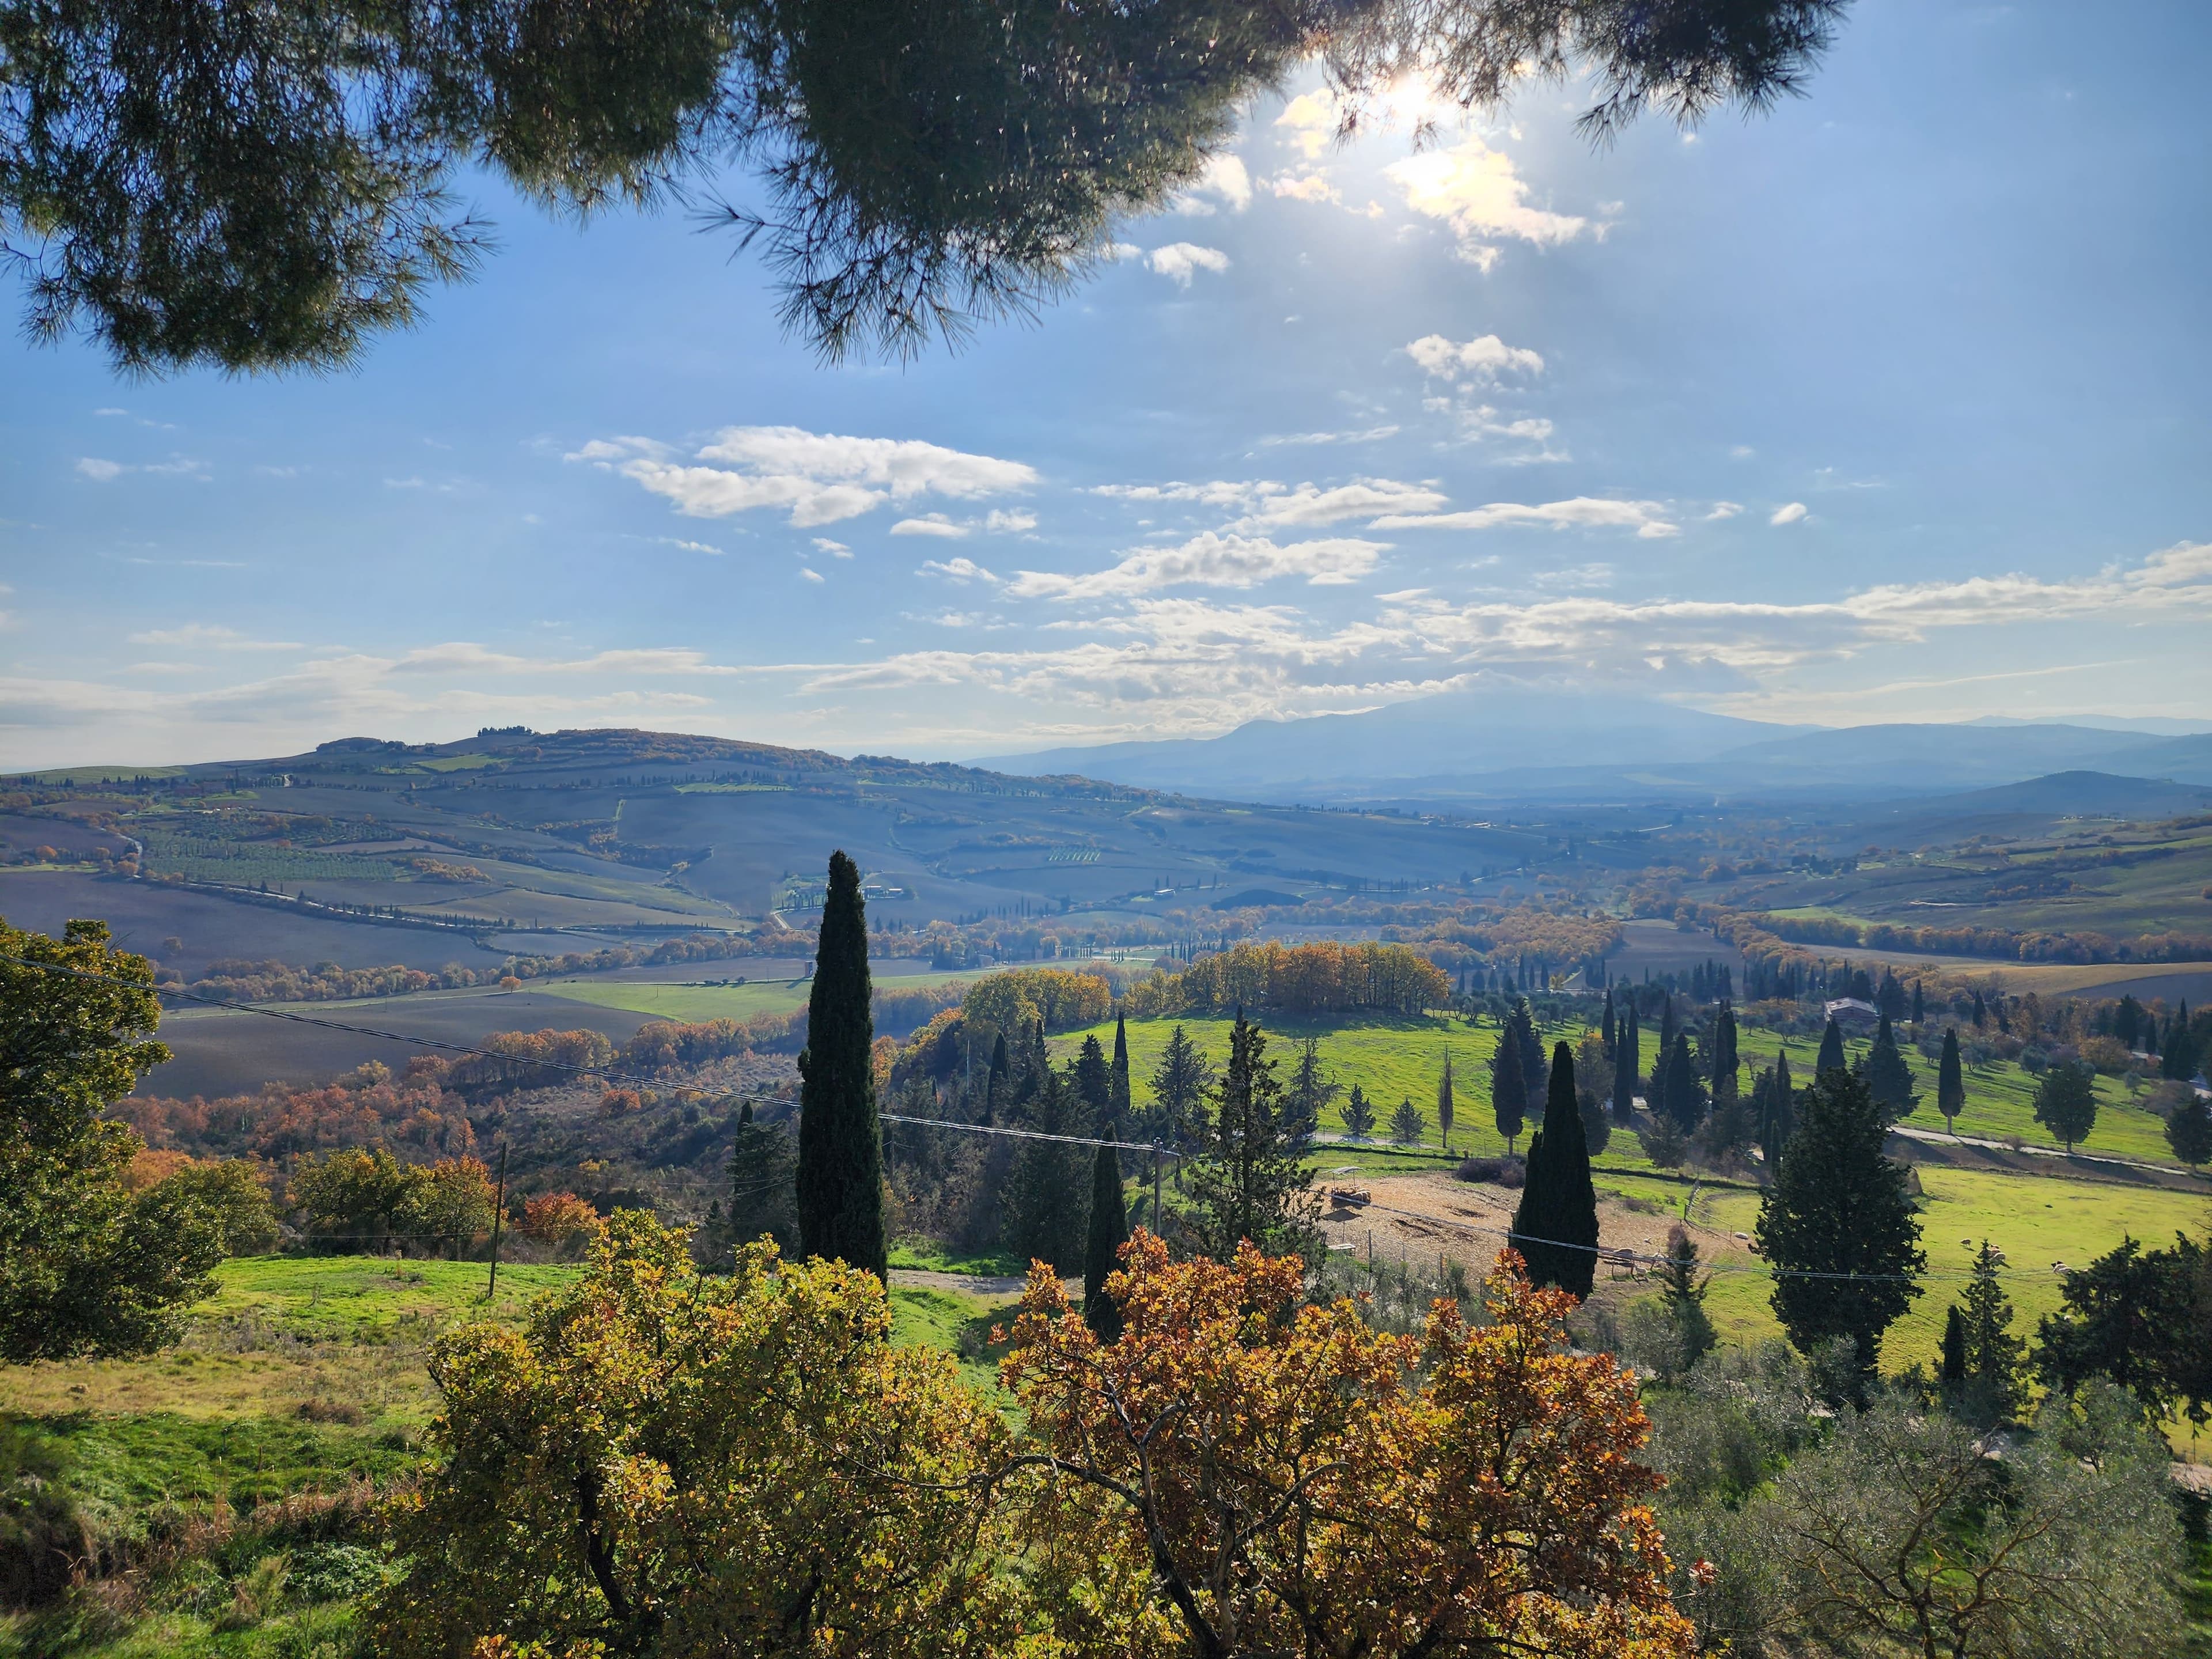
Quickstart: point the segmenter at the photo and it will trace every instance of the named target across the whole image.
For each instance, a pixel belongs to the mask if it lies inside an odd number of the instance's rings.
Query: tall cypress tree
[[[1767,1170],[1771,1176],[1779,1167],[1784,1149],[1796,1125],[1792,1084],[1786,1049],[1778,1054],[1777,1063],[1762,1079],[1765,1092],[1759,1120],[1759,1137]]]
[[[800,1243],[806,1255],[842,1261],[887,1279],[887,1241],[884,1223],[881,1135],[872,1073],[872,1030],[866,932],[858,867],[841,849],[832,854],[810,1002],[807,1045],[798,1059],[803,1085],[796,1194]]]
[[[1449,1139],[1454,1124],[1455,1103],[1451,1055],[1447,1049],[1437,1085],[1437,1106],[1443,1146],[1448,1153],[1449,1150]]]
[[[1734,1103],[1740,1091],[1740,1057],[1736,1023],[1732,1008],[1723,1003],[1716,1018],[1711,1059],[1711,1089],[1717,1108],[1723,1102]]]
[[[1111,1067],[1110,1111],[1115,1135],[1124,1133],[1133,1121],[1132,1085],[1125,1018],[1117,1013]]]
[[[1838,1022],[1832,1016],[1826,1023],[1816,1059],[1814,1074],[1816,1081],[1830,1070],[1847,1070],[1848,1064],[1842,1034]]]
[[[1688,1033],[1679,1034],[1666,1062],[1662,1109],[1686,1134],[1693,1133],[1704,1120],[1706,1103],[1705,1096],[1691,1050]]]
[[[1613,1091],[1613,1115],[1616,1122],[1626,1127],[1633,1123],[1635,1095],[1640,1074],[1640,1034],[1632,996],[1617,1025]]]
[[[1094,1167],[1085,1256],[1083,1317],[1102,1341],[1117,1340],[1122,1324],[1120,1310],[1105,1291],[1105,1280],[1118,1267],[1118,1251],[1129,1235],[1118,1152],[1112,1146],[1098,1146]]]
[[[1940,1378],[1946,1395],[1954,1399],[1963,1394],[1968,1376],[1966,1357],[1966,1330],[1964,1316],[1955,1302],[1948,1310],[1945,1328],[1940,1345]]]
[[[1617,1038],[1615,1006],[1613,988],[1608,985],[1606,991],[1601,1033],[1603,1048],[1608,1059],[1614,1058]]]
[[[1945,1119],[1948,1131],[1955,1133],[1954,1119],[1965,1105],[1965,1091],[1960,1050],[1954,1026],[1946,1030],[1939,1066],[1938,1097],[1939,1109]]]
[[[1810,1358],[1835,1337],[1849,1337],[1856,1349],[1862,1391],[1874,1375],[1882,1335],[1921,1291],[1914,1280],[1925,1268],[1919,1225],[1903,1168],[1883,1155],[1887,1128],[1863,1080],[1844,1068],[1822,1069],[1800,1097],[1798,1125],[1784,1148],[1780,1167],[1762,1200],[1756,1235],[1760,1252],[1778,1272],[1771,1301],[1792,1343]]]
[[[1873,1098],[1890,1121],[1911,1114],[1918,1102],[1911,1070],[1899,1050],[1889,1015],[1881,1014],[1875,1039],[1868,1058],[1865,1075]]]
[[[1503,1036],[1492,1059],[1492,1084],[1494,1123],[1499,1134],[1506,1139],[1510,1155],[1514,1142],[1525,1126],[1525,1090],[1522,1077],[1519,1044]]]
[[[1544,1125],[1532,1140],[1525,1182],[1513,1224],[1514,1245],[1523,1255],[1533,1284],[1554,1285],[1586,1299],[1594,1284],[1598,1224],[1588,1147],[1577,1108],[1572,1054],[1566,1042],[1559,1042],[1552,1060]]]

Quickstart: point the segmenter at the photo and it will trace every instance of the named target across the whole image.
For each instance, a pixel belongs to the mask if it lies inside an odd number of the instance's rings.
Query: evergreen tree
[[[1425,1135],[1426,1116],[1407,1097],[1394,1112],[1391,1122],[1392,1140],[1401,1145],[1419,1146]]]
[[[1577,1089],[1577,1102],[1586,1144],[1590,1156],[1602,1155],[1609,1144],[1613,1125],[1604,1101],[1600,1098],[1594,1089],[1583,1085]]]
[[[1354,1084],[1351,1088],[1346,1106],[1341,1113],[1345,1132],[1352,1138],[1364,1139],[1371,1135],[1376,1121],[1376,1114],[1372,1104],[1365,1097],[1360,1085]]]
[[[729,1237],[738,1245],[750,1243],[765,1234],[775,1238],[780,1250],[795,1255],[801,1249],[796,1205],[795,1180],[799,1152],[787,1125],[757,1122],[751,1101],[742,1103],[730,1158]]]
[[[842,850],[832,854],[810,1000],[807,1043],[798,1060],[802,1083],[796,1197],[800,1241],[806,1255],[840,1260],[886,1279],[888,1247],[884,1219],[881,1137],[873,1075],[871,990],[866,930],[858,867]]]
[[[2161,1058],[2161,1077],[2169,1080],[2188,1081],[2195,1077],[2199,1067],[2199,1057],[2196,1042],[2191,1031],[2186,1005],[2184,1001],[2168,1027]]]
[[[1633,997],[1629,998],[1622,1020],[1617,1024],[1613,1089],[1613,1106],[1614,1120],[1624,1126],[1632,1125],[1637,1084],[1641,1073],[1640,1035]]]
[[[1176,1151],[1192,1147],[1204,1130],[1204,1097],[1212,1081],[1211,1063],[1180,1024],[1174,1027],[1150,1081],[1154,1102],[1146,1126],[1147,1136]]]
[[[1102,1341],[1117,1340],[1122,1324],[1120,1310],[1105,1291],[1105,1280],[1119,1266],[1118,1251],[1129,1237],[1121,1176],[1116,1149],[1109,1145],[1097,1148],[1088,1222],[1088,1238],[1085,1258],[1085,1290],[1083,1307],[1084,1320]]]
[[[1006,1105],[1011,1084],[1011,1065],[1008,1049],[1004,1033],[1000,1031],[994,1037],[993,1052],[987,1076],[986,1109],[982,1121],[988,1124],[995,1121],[997,1114]]]
[[[1677,1036],[1667,1062],[1662,1098],[1664,1112],[1685,1134],[1694,1133],[1705,1119],[1706,1102],[1686,1032]]]
[[[1839,1067],[1822,1071],[1800,1097],[1798,1124],[1784,1149],[1780,1167],[1763,1197],[1755,1235],[1761,1252],[1777,1272],[1771,1305],[1791,1340],[1808,1358],[1839,1335],[1853,1341],[1863,1381],[1872,1379],[1883,1332],[1906,1311],[1920,1288],[1911,1281],[1926,1268],[1917,1221],[1903,1167],[1883,1156],[1887,1129],[1863,1079]]]
[[[1516,1139],[1525,1126],[1525,1091],[1521,1074],[1521,1054],[1519,1044],[1503,1036],[1492,1058],[1492,1084],[1494,1124],[1499,1134],[1506,1139],[1510,1157]]]
[[[1444,1056],[1437,1091],[1437,1109],[1443,1149],[1449,1153],[1455,1110],[1451,1054],[1447,1051]]]
[[[2033,1103],[2033,1118],[2063,1142],[2069,1154],[2076,1143],[2086,1139],[2094,1128],[2099,1111],[2094,1087],[2094,1074],[2084,1067],[2072,1064],[2052,1065],[2039,1083]]]
[[[1961,1057],[1956,1029],[1953,1027],[1946,1030],[1939,1066],[1938,1096],[1939,1109],[1946,1121],[1947,1131],[1955,1133],[1954,1119],[1965,1106],[1965,1090]]]
[[[1734,1103],[1740,1089],[1740,1059],[1736,1022],[1732,1008],[1723,1004],[1715,1020],[1711,1060],[1711,1088],[1717,1110],[1723,1101]]]
[[[1771,1146],[1767,1159],[1770,1173],[1779,1167],[1782,1152],[1796,1127],[1796,1116],[1794,1084],[1786,1049],[1778,1053],[1769,1099],[1770,1142],[1762,1142]]]
[[[1089,1229],[1089,1158],[1081,1146],[1044,1140],[1018,1140],[1000,1196],[1004,1243],[1018,1261],[1042,1261],[1063,1276],[1085,1265]],[[1090,1133],[1095,1119],[1078,1092],[1072,1078],[1047,1068],[1037,1092],[1025,1103],[1025,1126],[1046,1135],[1074,1136]]]
[[[1340,1085],[1330,1080],[1322,1068],[1317,1037],[1309,1036],[1301,1042],[1298,1060],[1285,1095],[1282,1132],[1293,1150],[1302,1154],[1310,1145],[1318,1129],[1322,1112],[1340,1090]]]
[[[1923,1021],[1925,1006],[1922,981],[1917,978],[1913,982],[1911,1012],[1911,1022],[1917,1027]]]
[[[1117,1013],[1110,1076],[1110,1108],[1112,1121],[1122,1130],[1133,1127],[1134,1120],[1131,1073],[1125,1018]]]
[[[2195,1170],[2212,1158],[2212,1103],[2195,1095],[2174,1107],[2166,1122],[2165,1133],[2172,1153],[2185,1164]]]
[[[1665,1261],[1659,1273],[1661,1298],[1679,1337],[1684,1370],[1692,1369],[1716,1346],[1717,1338],[1705,1306],[1711,1276],[1698,1274],[1700,1250],[1694,1238],[1680,1222],[1671,1225],[1667,1240]]]
[[[1913,1091],[1913,1077],[1896,1043],[1890,1017],[1884,1013],[1880,1018],[1875,1036],[1866,1062],[1866,1076],[1869,1092],[1889,1121],[1911,1115],[1919,1097]]]
[[[1601,1040],[1607,1057],[1610,1060],[1614,1056],[1617,1041],[1616,1018],[1613,990],[1609,984],[1606,990],[1601,1030]]]
[[[1986,1008],[1981,993],[1978,990],[1972,992],[1972,1020],[1978,1030],[1984,1027],[1986,1019]]]
[[[1229,1064],[1213,1091],[1212,1129],[1206,1152],[1190,1171],[1187,1180],[1193,1203],[1190,1224],[1200,1252],[1223,1262],[1232,1259],[1240,1241],[1248,1240],[1267,1255],[1313,1255],[1319,1247],[1318,1200],[1310,1191],[1311,1174],[1284,1142],[1279,1128],[1280,1089],[1273,1062],[1265,1057],[1265,1034],[1239,1010],[1231,1031]]]
[[[1552,1058],[1545,1121],[1532,1139],[1525,1182],[1513,1224],[1514,1245],[1523,1255],[1532,1283],[1557,1286],[1586,1299],[1594,1284],[1598,1229],[1595,1197],[1576,1092],[1572,1054],[1566,1042],[1559,1042]]]
[[[1940,1378],[1946,1397],[1954,1401],[1962,1398],[1967,1380],[1965,1320],[1961,1310],[1955,1303],[1948,1309],[1945,1328],[1940,1346]]]
[[[1086,1036],[1070,1069],[1070,1079],[1081,1109],[1084,1133],[1110,1135],[1113,1120],[1111,1071],[1103,1048],[1095,1035]]]
[[[1522,1091],[1520,1105],[1522,1120],[1540,1119],[1544,1103],[1545,1061],[1541,1042],[1535,1030],[1532,1012],[1526,998],[1517,999],[1508,1014],[1500,1036],[1500,1052],[1509,1043],[1516,1048]],[[1493,1073],[1499,1060],[1493,1056]]]
[[[1817,1055],[1814,1070],[1815,1081],[1831,1070],[1847,1070],[1848,1063],[1842,1034],[1837,1020],[1832,1017],[1826,1024]]]
[[[1984,1239],[1978,1252],[1963,1303],[1964,1361],[1966,1382],[1974,1407],[1994,1421],[2012,1420],[2025,1403],[2020,1378],[2026,1343],[2010,1334],[2014,1311],[1999,1279],[2002,1256]]]

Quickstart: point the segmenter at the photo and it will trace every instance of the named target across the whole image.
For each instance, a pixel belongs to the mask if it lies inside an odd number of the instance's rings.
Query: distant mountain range
[[[996,757],[984,763],[1001,771],[1030,775],[1078,775],[1105,781],[1208,797],[1290,802],[1381,799],[1474,805],[1486,801],[1882,800],[1943,795],[2074,774],[2212,786],[2212,733],[2182,721],[2154,721],[2160,731],[2123,730],[2122,724],[1985,720],[1952,724],[1886,724],[1829,728],[1784,726],[1712,714],[1638,696],[1498,684],[1348,714],[1250,722],[1216,738],[1122,743]]]

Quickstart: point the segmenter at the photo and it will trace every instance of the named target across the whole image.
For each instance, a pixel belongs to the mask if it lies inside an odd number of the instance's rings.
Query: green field
[[[761,981],[737,986],[684,985],[630,981],[574,979],[532,981],[531,989],[579,1002],[647,1014],[660,1018],[694,1023],[719,1019],[746,1020],[766,1015],[793,1013],[806,1006],[811,988],[807,980]],[[878,978],[874,982],[878,994],[964,983],[978,976],[972,971],[931,972]]]

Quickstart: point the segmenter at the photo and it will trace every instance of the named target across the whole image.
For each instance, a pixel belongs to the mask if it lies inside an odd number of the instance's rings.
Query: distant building
[[[1881,1017],[1878,1009],[1869,1002],[1856,999],[1846,998],[1830,1000],[1824,1005],[1824,1012],[1826,1017],[1836,1021],[1840,1028],[1848,1030],[1872,1030],[1878,1025]]]

